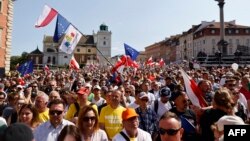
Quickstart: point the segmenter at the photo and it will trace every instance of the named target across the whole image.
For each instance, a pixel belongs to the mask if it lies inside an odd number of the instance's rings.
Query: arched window
[[[51,57],[49,56],[47,60],[47,63],[51,63]]]
[[[56,59],[53,55],[53,64],[56,64]]]

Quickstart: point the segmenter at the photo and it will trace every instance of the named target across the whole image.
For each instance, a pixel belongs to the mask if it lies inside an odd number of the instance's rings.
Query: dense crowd
[[[217,67],[193,69],[184,64],[172,65],[162,67],[146,67],[135,70],[131,68],[125,68],[122,73],[116,72],[116,76],[108,69],[96,67],[88,67],[78,70],[70,70],[62,69],[46,71],[35,70],[32,74],[27,74],[21,77],[17,71],[11,72],[0,79],[0,138],[6,141],[18,140],[23,141],[109,141],[151,141],[216,141],[223,140],[223,135],[224,125],[241,125],[249,123],[250,115],[250,67],[241,67],[236,70],[229,67]],[[199,107],[191,101],[181,73],[181,68],[195,81],[202,97],[208,106]]]

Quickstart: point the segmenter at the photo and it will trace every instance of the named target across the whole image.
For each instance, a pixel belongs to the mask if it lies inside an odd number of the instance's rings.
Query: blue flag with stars
[[[71,23],[62,16],[63,15],[58,14],[57,19],[56,26],[53,39],[55,41],[53,42],[58,42],[63,35],[66,31],[70,24]]]
[[[130,56],[130,57],[133,61],[136,60],[136,59],[139,54],[139,52],[133,48],[128,45],[124,43],[125,53],[126,55]]]
[[[29,61],[28,61],[24,63],[17,68],[18,72],[22,75],[20,76],[24,76],[25,75],[33,72],[33,61],[31,60]]]

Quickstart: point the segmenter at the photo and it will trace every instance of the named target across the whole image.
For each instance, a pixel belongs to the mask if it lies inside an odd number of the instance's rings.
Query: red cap
[[[81,94],[81,95],[85,94],[89,95],[89,89],[85,88],[86,87],[81,87],[77,92],[77,94]]]

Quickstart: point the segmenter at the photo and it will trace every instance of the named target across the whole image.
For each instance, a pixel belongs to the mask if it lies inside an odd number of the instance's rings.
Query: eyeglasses
[[[90,117],[83,117],[83,121],[89,121],[89,120],[93,121],[97,118],[94,116]]]
[[[125,91],[125,93],[131,93],[131,91]]]
[[[57,115],[57,116],[62,114],[63,112],[64,111],[53,110],[51,111],[49,111],[49,115],[53,115],[53,116]]]
[[[166,133],[171,136],[178,134],[176,133],[182,128],[176,129],[167,129],[159,128],[159,133],[162,135],[166,134]]]

